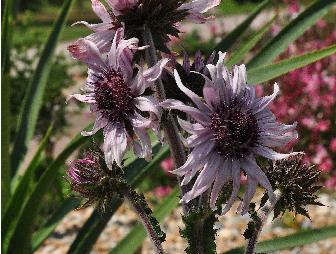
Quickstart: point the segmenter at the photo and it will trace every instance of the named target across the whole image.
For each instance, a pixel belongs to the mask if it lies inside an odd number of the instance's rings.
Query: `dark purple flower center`
[[[130,113],[131,115],[134,111],[133,103],[132,102],[134,97],[131,93],[131,90],[125,82],[121,73],[113,70],[102,76],[104,77],[99,78],[95,85],[95,99],[97,103],[98,109],[103,115],[106,118],[113,122],[120,122],[125,120]]]
[[[216,149],[218,153],[226,157],[230,157],[239,158],[249,154],[252,148],[257,144],[259,135],[259,131],[257,121],[252,112],[248,111],[244,112],[234,107],[224,107],[226,108],[221,108],[211,115],[211,128],[214,132],[214,137],[217,144]]]

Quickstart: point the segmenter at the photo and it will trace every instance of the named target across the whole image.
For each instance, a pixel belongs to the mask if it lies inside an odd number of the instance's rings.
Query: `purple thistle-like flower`
[[[85,94],[76,94],[69,96],[81,101],[90,104],[91,111],[96,113],[96,120],[92,131],[87,132],[83,131],[82,134],[87,136],[95,134],[99,129],[104,129],[104,149],[106,163],[110,169],[114,161],[121,167],[123,157],[129,146],[132,145],[136,155],[147,159],[151,158],[152,150],[150,138],[146,130],[150,127],[159,135],[159,126],[160,110],[154,98],[149,96],[139,96],[160,77],[162,70],[169,60],[163,59],[150,69],[144,70],[141,66],[137,66],[137,72],[134,72],[132,61],[134,52],[147,47],[138,47],[138,39],[134,38],[127,40],[123,40],[123,28],[117,30],[110,50],[108,54],[102,55],[96,45],[89,40],[83,39],[79,40],[76,46],[70,45],[69,50],[73,57],[82,61],[89,66],[87,82],[83,90]],[[142,116],[142,112],[148,112],[149,117]]]
[[[224,66],[224,54],[220,52],[217,66],[208,63],[207,67],[210,73],[211,79],[204,75],[205,83],[203,90],[203,99],[183,85],[176,70],[174,74],[178,86],[192,101],[197,107],[188,106],[180,101],[172,99],[168,99],[160,104],[164,108],[181,110],[193,118],[195,122],[190,122],[179,119],[180,126],[191,135],[186,142],[191,151],[185,164],[172,172],[183,177],[182,185],[188,184],[196,174],[200,172],[191,190],[182,197],[182,202],[188,202],[211,188],[210,208],[215,209],[218,196],[225,183],[232,181],[233,187],[231,195],[223,211],[224,214],[231,208],[238,194],[240,187],[240,175],[241,169],[247,174],[247,189],[240,207],[243,214],[247,212],[258,183],[267,190],[270,200],[274,200],[274,194],[270,183],[265,174],[257,164],[255,159],[257,155],[273,160],[283,159],[296,153],[284,154],[275,152],[270,148],[281,147],[298,136],[295,130],[296,124],[286,125],[276,122],[275,115],[266,107],[275,98],[279,91],[278,87],[275,83],[273,95],[257,98],[255,94],[255,88],[246,85],[246,70],[244,65],[234,66],[233,77]]]

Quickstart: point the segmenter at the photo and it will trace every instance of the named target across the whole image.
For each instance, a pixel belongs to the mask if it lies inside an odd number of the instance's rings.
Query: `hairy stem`
[[[162,115],[161,124],[163,128],[164,134],[170,148],[171,153],[175,163],[176,169],[184,164],[186,160],[186,156],[184,148],[179,136],[179,132],[177,126],[176,121],[172,115],[166,112]],[[144,45],[148,45],[150,46],[146,51],[146,59],[147,63],[150,67],[154,66],[157,62],[157,58],[155,45],[152,36],[150,29],[145,25],[142,36],[143,41]],[[155,84],[155,94],[158,100],[161,102],[166,99],[166,96],[163,84],[161,79],[159,78]],[[182,197],[187,191],[187,187],[183,186],[185,187],[181,187]],[[183,204],[183,210],[185,214],[189,211],[186,204]],[[180,182],[180,178],[178,178],[179,184]]]
[[[158,254],[164,254],[164,251],[162,247],[160,238],[154,225],[151,216],[146,209],[147,207],[136,199],[136,197],[134,197],[135,193],[135,192],[130,189],[130,187],[125,185],[126,186],[119,187],[119,190],[124,197],[131,205],[134,209],[138,215],[143,225],[146,230],[149,237],[155,249],[155,253]]]
[[[275,192],[276,198],[276,200],[272,203],[268,202],[258,211],[257,216],[257,217],[254,222],[255,222],[255,229],[251,237],[249,238],[247,246],[245,252],[245,254],[253,254],[255,253],[256,245],[263,227],[268,217],[273,210],[275,205],[280,198],[281,194],[279,190],[276,190]]]

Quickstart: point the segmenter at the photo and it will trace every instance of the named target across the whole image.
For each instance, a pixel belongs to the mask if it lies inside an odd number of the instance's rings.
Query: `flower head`
[[[182,202],[188,202],[212,187],[210,203],[211,208],[215,209],[216,201],[221,190],[225,183],[232,181],[233,186],[231,195],[223,212],[224,213],[228,211],[237,197],[240,187],[241,168],[247,174],[247,189],[240,207],[243,214],[248,211],[250,201],[253,197],[258,183],[268,191],[270,198],[274,201],[274,194],[270,183],[265,174],[257,164],[255,159],[257,155],[273,160],[283,159],[292,154],[279,154],[270,148],[283,146],[298,136],[294,130],[297,124],[287,125],[276,122],[275,116],[267,107],[276,96],[279,90],[278,86],[274,85],[274,93],[269,96],[257,98],[255,94],[255,88],[246,85],[246,71],[244,65],[234,67],[233,77],[224,66],[224,54],[220,53],[217,65],[208,64],[207,67],[210,73],[211,79],[203,75],[206,81],[203,90],[203,100],[195,93],[183,85],[176,70],[175,77],[178,86],[193,102],[197,107],[193,107],[173,99],[169,99],[163,102],[161,106],[170,109],[176,109],[184,112],[193,118],[194,122],[189,122],[179,119],[180,126],[191,135],[186,142],[191,151],[185,164],[172,172],[183,177],[182,185],[188,184],[198,172],[200,172],[191,190],[182,197]]]
[[[107,55],[102,55],[95,44],[89,40],[83,39],[79,40],[77,46],[69,46],[69,52],[76,58],[87,64],[89,68],[87,82],[83,90],[85,94],[75,94],[70,97],[89,104],[92,112],[96,113],[96,120],[92,131],[86,132],[82,132],[82,135],[94,135],[99,129],[104,129],[104,149],[106,164],[111,168],[114,160],[120,168],[122,165],[122,158],[130,144],[132,145],[136,154],[140,157],[151,158],[151,142],[146,129],[151,128],[158,133],[158,120],[160,116],[159,108],[154,98],[141,96],[147,88],[151,86],[155,80],[159,78],[163,68],[169,60],[163,59],[150,69],[144,70],[139,65],[135,73],[132,63],[133,55],[137,50],[144,49],[138,47],[138,39],[134,38],[127,40],[123,40],[123,30],[121,27],[116,33],[110,50]],[[144,111],[149,117],[141,116]]]
[[[317,197],[315,193],[318,190],[322,187],[317,185],[321,172],[314,166],[309,166],[303,163],[303,155],[298,155],[272,163],[271,165],[264,170],[274,189],[279,189],[281,193],[281,196],[274,208],[274,218],[278,217],[279,215],[287,210],[294,212],[297,214],[301,214],[309,218],[308,211],[304,208],[308,205],[322,205],[320,202],[316,201]]]
[[[112,178],[110,170],[104,169],[104,163],[101,154],[98,152],[93,152],[91,151],[84,154],[82,159],[79,159],[72,162],[69,168],[66,172],[68,181],[69,181],[72,190],[76,192],[81,196],[87,200],[84,206],[90,205],[95,203],[101,208],[105,207],[105,203],[113,197],[114,191],[111,189],[110,180]]]

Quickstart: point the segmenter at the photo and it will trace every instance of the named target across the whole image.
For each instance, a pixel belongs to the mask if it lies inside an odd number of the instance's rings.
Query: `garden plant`
[[[336,225],[307,230],[265,241],[259,239],[264,226],[269,220],[281,217],[288,211],[315,220],[309,213],[310,206],[325,206],[319,201],[318,194],[325,186],[333,189],[336,185],[336,174],[332,164],[336,149],[335,128],[336,79],[335,75],[336,33],[331,29],[322,42],[311,41],[308,47],[301,46],[313,35],[336,21],[322,19],[336,8],[336,0],[318,0],[301,6],[300,10],[287,1],[280,6],[286,11],[289,4],[291,12],[288,22],[275,24],[278,17],[272,18],[256,31],[251,32],[250,25],[264,11],[279,5],[271,0],[257,1],[256,8],[230,32],[210,40],[213,47],[209,52],[188,53],[175,43],[181,35],[181,23],[188,21],[197,24],[212,22],[216,17],[215,7],[225,8],[225,0],[91,0],[92,9],[99,19],[98,23],[79,21],[73,24],[73,29],[83,26],[90,31],[88,35],[68,43],[66,53],[85,68],[85,79],[80,90],[63,99],[62,89],[74,84],[66,69],[70,67],[62,57],[52,58],[74,0],[65,0],[42,51],[36,51],[33,59],[38,61],[35,69],[32,60],[24,60],[28,74],[17,66],[18,61],[11,47],[16,19],[16,0],[5,0],[2,7],[1,71],[2,81],[2,195],[2,252],[12,254],[34,253],[72,210],[93,206],[94,210],[69,247],[68,253],[90,253],[99,236],[123,202],[138,215],[139,223],[109,253],[137,253],[146,237],[150,238],[153,253],[167,253],[161,244],[167,239],[161,222],[174,210],[181,207],[183,225],[180,229],[180,235],[187,243],[186,254],[216,254],[216,221],[233,209],[242,216],[250,216],[244,234],[246,244],[225,253],[270,253],[308,244],[336,236]],[[55,158],[50,154],[51,136],[66,126],[65,109],[76,103],[88,105],[79,112],[91,113],[95,120],[84,127]],[[164,199],[153,207],[148,201],[141,185],[154,174],[161,162],[172,164],[168,167],[171,188]],[[36,136],[40,137],[38,146],[31,159],[27,157]],[[53,200],[55,208],[48,210],[45,203]],[[76,159],[69,160],[70,155],[80,150]],[[299,137],[303,131],[308,138]],[[322,137],[325,143],[316,144]],[[19,53],[30,49],[23,47]]]

